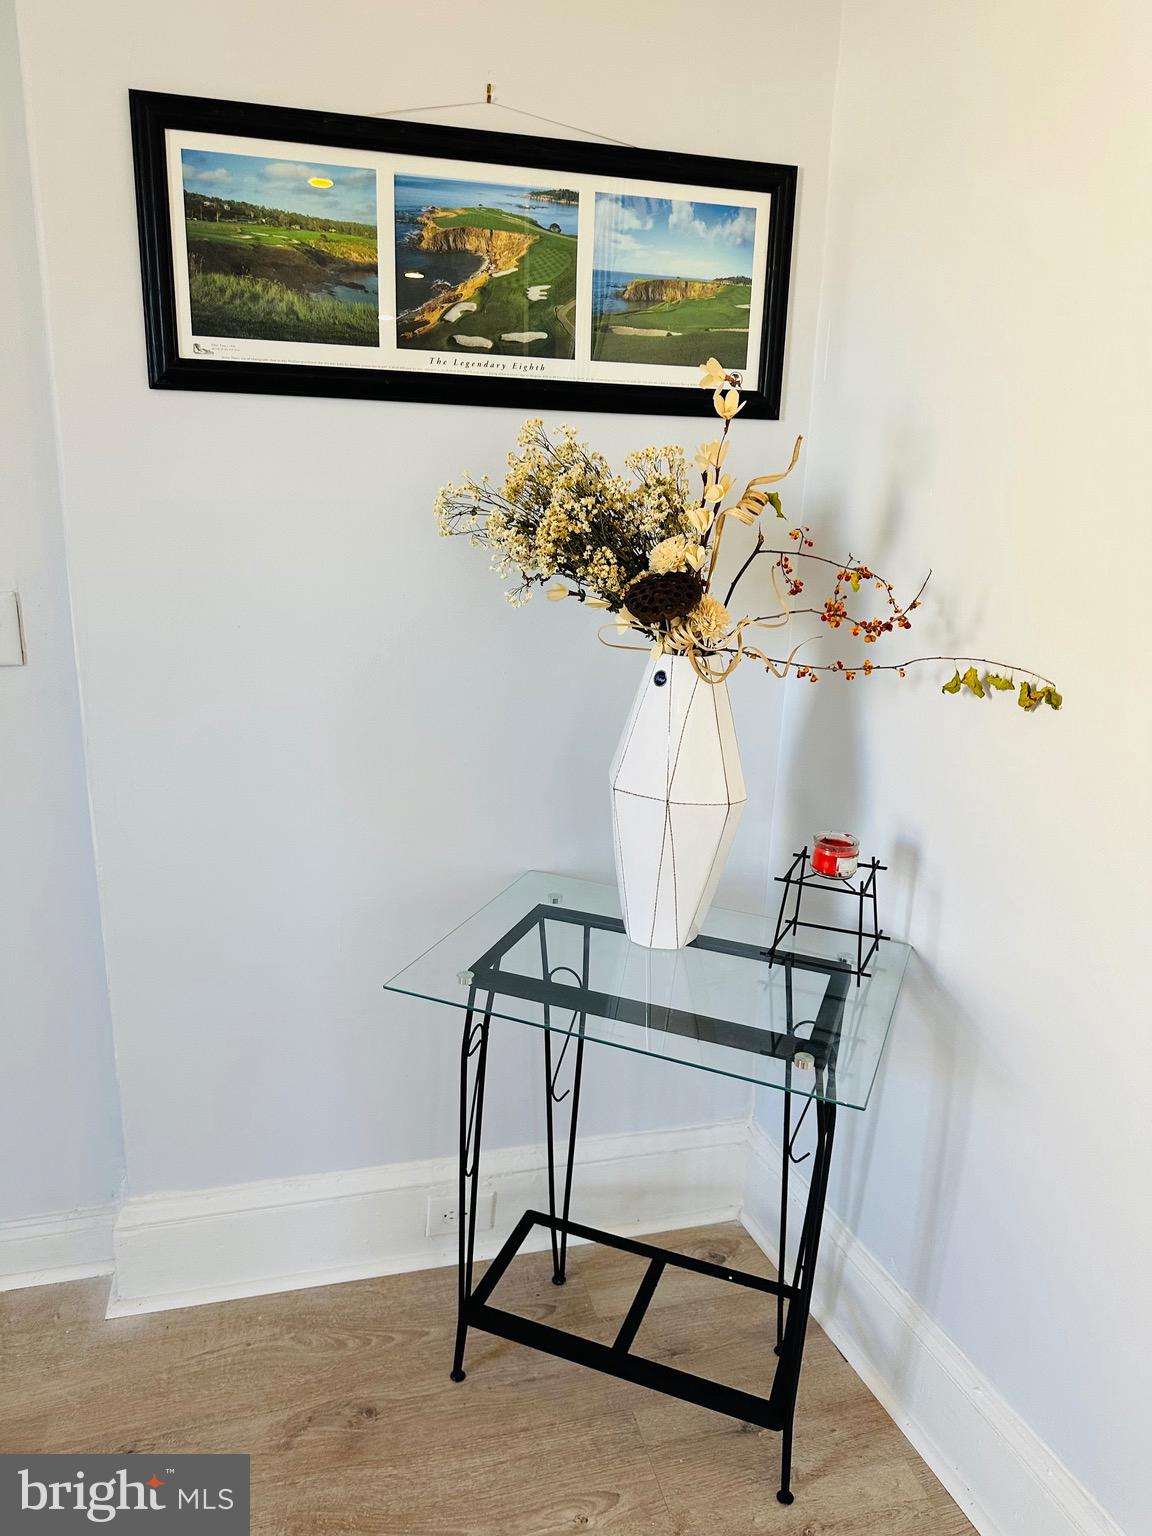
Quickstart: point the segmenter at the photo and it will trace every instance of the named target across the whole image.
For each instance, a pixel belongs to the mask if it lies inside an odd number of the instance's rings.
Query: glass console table
[[[625,936],[615,887],[547,874],[526,874],[387,983],[387,989],[463,1010],[460,1063],[460,1230],[458,1320],[452,1379],[461,1382],[468,1329],[474,1327],[782,1434],[780,1502],[791,1503],[791,1458],[794,1415],[830,1166],[837,1106],[866,1109],[910,950],[903,944],[885,939],[858,980],[854,967],[854,938],[812,928],[773,947],[773,919],[713,908],[703,933],[683,951],[653,951],[631,944]],[[778,1279],[743,1273],[578,1223],[570,1218],[583,1056],[586,1044],[612,1047],[747,1081],[780,1092],[783,1125]],[[549,1211],[527,1210],[481,1278],[473,1274],[486,1066],[491,1025],[498,1018],[541,1030],[547,1133]],[[761,1397],[671,1367],[631,1349],[665,1267],[674,1266],[763,1292],[775,1299],[775,1368],[768,1396]],[[513,1258],[535,1226],[549,1232],[554,1284],[564,1284],[569,1237],[607,1245],[648,1260],[644,1275],[612,1345],[586,1339],[493,1305],[493,1294]],[[789,1255],[789,1171],[800,1121],[814,1109],[815,1137],[804,1215]],[[558,1169],[559,1105],[568,1101],[566,1147]]]

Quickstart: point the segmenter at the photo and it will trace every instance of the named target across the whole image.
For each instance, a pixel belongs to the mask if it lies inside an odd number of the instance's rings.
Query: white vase
[[[699,678],[688,657],[662,655],[649,658],[611,769],[615,857],[625,929],[632,942],[654,949],[679,949],[696,938],[713,896],[747,798],[726,683],[711,684]]]

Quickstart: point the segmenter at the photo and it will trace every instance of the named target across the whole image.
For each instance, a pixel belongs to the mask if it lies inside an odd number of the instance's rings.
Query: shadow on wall
[[[779,820],[773,858],[778,866],[821,830],[842,827],[859,834],[864,855],[874,852],[888,866],[881,888],[881,921],[888,932],[901,939],[915,932],[920,953],[912,957],[869,1108],[865,1113],[841,1112],[828,1205],[924,1307],[933,1312],[945,1273],[959,1177],[969,1138],[975,1081],[979,1065],[977,1029],[921,955],[937,952],[940,901],[924,880],[921,844],[905,835],[889,848],[877,847],[877,774],[884,771],[863,721],[868,689],[898,686],[893,678],[847,681],[825,676],[818,685],[786,683],[792,690],[786,721],[785,782],[778,787]],[[877,498],[871,533],[863,532],[858,517],[849,536],[843,501],[810,495],[805,513],[819,554],[865,561],[881,572],[907,572],[930,552],[909,548],[908,530],[916,527],[906,488],[919,482],[919,467],[932,442],[930,423],[907,420],[901,444],[893,446],[886,493]],[[824,662],[855,655],[859,645],[845,629],[830,631],[809,615],[821,643],[807,646],[801,657]],[[846,1304],[840,1251],[830,1248],[824,1257],[824,1279],[832,1306]],[[899,633],[877,642],[876,661],[901,659]],[[818,608],[828,588],[813,565],[806,594]],[[896,1147],[922,1146],[923,1161],[897,1161]],[[864,1346],[880,1349],[882,1341],[869,1339],[866,1318],[852,1319]],[[914,1362],[909,1357],[889,1364],[895,1380],[904,1381]],[[891,1339],[881,1346],[890,1355]]]
[[[852,1119],[839,1156],[839,1175],[829,1202],[845,1224],[928,1313],[935,1315],[949,1259],[949,1241],[955,1217],[957,1189],[970,1136],[974,1085],[979,1067],[973,1023],[918,955],[912,956],[888,1047],[867,1113]],[[866,1317],[853,1318],[853,1331],[870,1358],[884,1358],[886,1376],[896,1388],[911,1386],[913,1333],[901,1331],[902,1358],[892,1357],[892,1337],[870,1338]],[[885,1128],[911,1118],[922,1127],[923,1160],[892,1167],[890,1146],[898,1139]],[[825,1276],[832,1309],[840,1307],[844,1257],[840,1249],[828,1251]],[[897,1243],[905,1262],[894,1256]],[[876,1203],[883,1189],[883,1208]]]

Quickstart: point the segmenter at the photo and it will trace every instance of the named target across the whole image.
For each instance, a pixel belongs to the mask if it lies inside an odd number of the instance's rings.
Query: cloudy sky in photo
[[[185,190],[212,196],[255,203],[267,207],[341,220],[376,223],[375,171],[371,169],[190,149],[181,151]],[[330,181],[329,187],[311,185],[311,180]]]
[[[753,208],[682,200],[596,193],[595,267],[600,270],[613,270],[646,275],[705,279],[723,276],[751,276],[756,214]]]

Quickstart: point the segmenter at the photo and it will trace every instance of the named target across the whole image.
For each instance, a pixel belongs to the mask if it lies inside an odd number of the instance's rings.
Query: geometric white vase
[[[711,684],[700,679],[686,655],[662,655],[649,658],[610,771],[615,857],[625,930],[633,943],[656,949],[679,949],[696,937],[709,907],[744,808],[746,794],[726,682]]]

